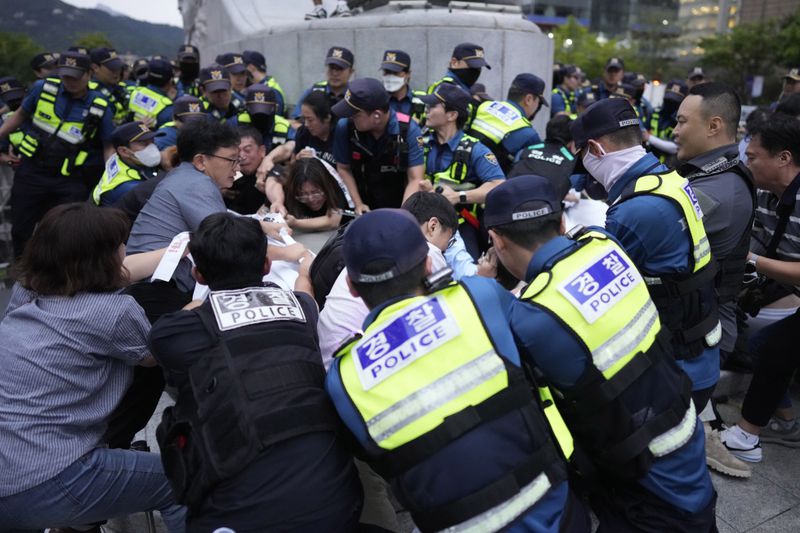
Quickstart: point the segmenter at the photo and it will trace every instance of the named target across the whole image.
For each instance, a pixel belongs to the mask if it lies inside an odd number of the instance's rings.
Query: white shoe
[[[705,442],[706,462],[709,468],[716,471],[733,477],[744,478],[749,478],[751,475],[751,467],[746,463],[736,458],[732,454],[723,444],[720,439],[719,431],[712,429],[708,423],[704,423]]]
[[[305,20],[323,19],[327,18],[327,12],[322,5],[316,5],[311,13],[307,13],[305,16]],[[338,5],[337,8],[338,10]]]
[[[762,450],[759,437],[745,432],[737,424],[720,432],[719,436],[722,443],[734,456],[743,461],[755,463],[761,462],[762,458]]]
[[[339,0],[336,7],[332,13],[330,17],[350,17],[352,14],[345,0]]]

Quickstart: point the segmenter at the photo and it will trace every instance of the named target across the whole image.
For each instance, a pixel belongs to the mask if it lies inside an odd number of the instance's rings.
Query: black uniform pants
[[[134,372],[134,380],[115,410],[110,416],[104,440],[111,448],[128,449],[136,433],[145,427],[155,411],[162,394],[165,383],[161,367],[146,367],[136,366]],[[127,288],[125,292],[133,297],[144,310],[151,324],[165,314],[177,311],[191,301],[191,294],[178,290],[174,282],[161,282],[150,283],[146,282],[137,283]]]
[[[86,200],[89,194],[83,177],[63,177],[57,169],[46,169],[30,159],[24,158],[15,174],[10,201],[11,209],[12,237],[14,256],[18,257],[22,254],[25,245],[30,238],[37,224],[50,209],[58,205],[66,203]]]

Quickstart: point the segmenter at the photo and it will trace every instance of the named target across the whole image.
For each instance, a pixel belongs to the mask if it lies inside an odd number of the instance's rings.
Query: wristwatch
[[[757,264],[758,256],[754,254],[750,254],[746,262],[745,269],[745,274],[753,274],[757,272]]]
[[[464,204],[468,203],[467,202],[467,194],[465,191],[461,191],[459,194],[459,203]]]

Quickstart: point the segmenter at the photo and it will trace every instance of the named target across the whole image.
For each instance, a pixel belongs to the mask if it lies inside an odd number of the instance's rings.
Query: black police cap
[[[521,175],[505,181],[493,189],[487,194],[484,212],[484,223],[487,228],[491,228],[518,221],[534,219],[562,211],[561,201],[548,178],[535,175]]]
[[[381,82],[372,78],[362,78],[351,81],[346,91],[344,98],[332,107],[331,110],[334,115],[344,118],[353,116],[357,112],[361,111],[369,113],[375,110],[385,108],[389,102],[389,96]]]
[[[595,139],[627,127],[639,127],[640,121],[630,103],[625,98],[608,98],[596,102],[572,123],[570,128],[576,148],[581,149],[586,145],[589,139]]]

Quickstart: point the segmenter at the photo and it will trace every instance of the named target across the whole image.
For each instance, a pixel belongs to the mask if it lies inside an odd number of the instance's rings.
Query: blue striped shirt
[[[133,367],[148,355],[147,338],[150,327],[144,312],[132,297],[115,293],[80,293],[74,296],[40,296],[16,284],[0,328],[0,359],[3,371],[0,375],[0,497],[16,494],[45,482],[100,444],[108,418],[132,382]]]

